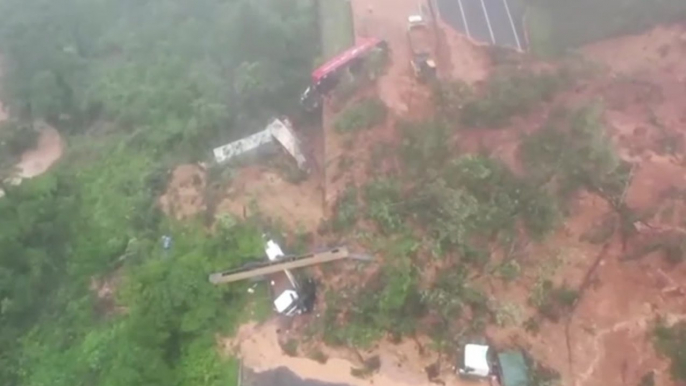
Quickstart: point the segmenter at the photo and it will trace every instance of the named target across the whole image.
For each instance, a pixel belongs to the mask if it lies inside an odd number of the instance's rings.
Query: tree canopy
[[[234,383],[236,366],[217,353],[215,332],[234,328],[245,302],[242,286],[213,287],[207,280],[207,273],[240,264],[260,250],[260,234],[251,223],[224,222],[210,233],[198,222],[179,224],[162,216],[156,203],[172,164],[204,158],[213,145],[261,129],[270,116],[290,113],[296,106],[318,52],[314,6],[310,0],[271,0],[256,2],[245,0],[63,0],[0,0],[0,50],[3,70],[2,97],[17,127],[42,119],[56,126],[68,143],[69,151],[54,172],[6,189],[6,196],[0,199],[0,385],[96,385],[113,386],[224,385]],[[171,250],[161,248],[161,235],[171,235],[175,241]]]

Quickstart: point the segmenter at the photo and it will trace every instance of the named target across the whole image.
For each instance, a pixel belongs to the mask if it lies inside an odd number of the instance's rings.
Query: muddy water
[[[381,360],[381,368],[373,376],[363,379],[351,375],[351,370],[358,367],[349,360],[337,358],[335,352],[329,352],[329,359],[324,365],[308,358],[287,356],[278,343],[278,324],[273,321],[260,325],[252,323],[242,326],[234,338],[223,340],[221,345],[228,354],[240,357],[244,366],[259,376],[264,382],[252,383],[256,386],[289,385],[298,386],[340,385],[355,386],[436,386],[428,380],[423,367],[437,359],[428,353],[420,354],[415,350],[412,342],[390,345],[380,344],[375,353]],[[449,368],[440,376],[447,386],[475,386],[475,383],[468,383],[456,377]],[[285,376],[284,383],[273,383],[271,378]]]

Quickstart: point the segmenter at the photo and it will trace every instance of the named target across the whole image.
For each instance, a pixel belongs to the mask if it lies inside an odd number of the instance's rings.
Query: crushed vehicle
[[[310,278],[299,279],[293,272],[295,269],[351,258],[368,261],[372,258],[365,255],[351,254],[346,247],[338,247],[298,256],[285,255],[278,243],[271,239],[266,239],[264,248],[266,259],[251,261],[239,267],[224,271],[210,274],[208,279],[213,284],[217,285],[245,280],[260,281],[267,280],[272,297],[274,310],[281,315],[292,316],[312,311],[316,298],[316,283]]]
[[[316,297],[316,286],[311,277],[299,282],[296,276],[288,268],[282,271],[269,276],[269,288],[272,295],[274,308],[277,313],[289,316],[310,312],[313,308]],[[273,240],[268,240],[265,249],[265,253],[270,261],[277,261],[281,259],[285,256],[280,246]]]

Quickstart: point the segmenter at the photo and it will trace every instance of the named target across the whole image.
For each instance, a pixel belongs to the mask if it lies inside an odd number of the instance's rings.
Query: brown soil
[[[680,319],[686,309],[686,293],[681,284],[686,280],[686,266],[669,264],[657,253],[632,261],[622,261],[625,257],[665,232],[684,232],[679,217],[685,213],[682,198],[686,189],[686,147],[683,136],[686,114],[682,108],[686,101],[686,29],[675,26],[657,28],[644,34],[598,43],[581,50],[587,58],[604,66],[609,72],[587,81],[571,93],[561,96],[557,102],[573,105],[600,98],[606,108],[605,119],[611,137],[621,157],[634,164],[633,179],[626,193],[626,204],[639,213],[648,214],[647,222],[651,228],[637,226],[639,233],[625,245],[617,234],[604,245],[594,245],[584,240],[590,229],[615,214],[606,201],[592,194],[584,194],[576,198],[572,211],[562,228],[542,245],[530,243],[521,250],[524,277],[516,283],[507,285],[494,278],[484,278],[482,283],[499,303],[515,304],[522,311],[524,320],[536,313],[527,302],[532,287],[540,275],[540,268],[555,257],[561,264],[548,278],[558,284],[564,283],[573,288],[579,288],[597,260],[599,265],[590,275],[590,285],[583,293],[572,315],[556,323],[542,320],[539,334],[526,333],[520,325],[508,328],[489,327],[488,334],[499,347],[522,346],[542,363],[559,371],[565,386],[636,385],[647,372],[656,371],[656,384],[671,385],[665,359],[658,357],[652,346],[650,328],[659,315]],[[347,147],[338,144],[347,140],[327,130],[327,158],[351,157],[356,161],[345,174],[335,168],[327,176],[327,202],[332,203],[336,193],[352,181],[358,183],[368,177],[369,150],[376,141],[395,142],[398,138],[392,127],[393,118],[417,116],[401,102],[411,80],[397,64],[408,53],[402,48],[395,50],[393,37],[388,33],[393,19],[401,26],[406,16],[402,6],[394,2],[392,6],[381,7],[385,14],[369,24],[367,31],[377,27],[391,43],[394,57],[393,66],[379,84],[379,94],[392,108],[394,115],[383,126],[357,136]],[[553,104],[548,104],[540,110],[513,120],[512,127],[501,130],[463,133],[460,138],[460,147],[464,152],[484,149],[501,158],[516,170],[520,167],[517,153],[520,134],[540,128]],[[353,5],[364,10],[358,19],[367,20],[376,17],[376,13],[353,1]],[[478,68],[483,70],[472,78],[477,81],[489,72],[485,59]],[[394,79],[394,75],[396,91],[383,86],[384,79]],[[333,112],[328,110],[328,123],[332,121]]]
[[[206,171],[203,166],[196,164],[178,165],[173,171],[166,191],[164,195],[160,197],[159,203],[163,211],[167,214],[178,219],[182,219],[194,216],[206,210],[204,195],[206,184]]]
[[[294,184],[287,181],[278,173],[265,167],[254,166],[240,169],[232,181],[224,199],[220,201],[217,207],[217,213],[228,212],[240,217],[249,212],[254,203],[260,212],[286,226],[286,229],[311,231],[316,229],[323,218],[322,203],[322,194],[315,179],[309,179],[298,184]]]
[[[118,269],[104,277],[99,278],[93,277],[91,279],[89,288],[97,296],[96,311],[100,315],[105,317],[126,312],[126,308],[118,305],[116,297],[116,292],[123,278],[123,270]]]
[[[351,370],[360,368],[359,360],[350,359],[341,359],[337,356],[332,356],[323,364],[307,357],[293,357],[284,353],[279,343],[284,338],[283,326],[276,319],[261,325],[253,323],[241,326],[235,338],[222,340],[221,344],[225,353],[236,355],[242,360],[244,365],[256,371],[265,371],[285,366],[302,378],[320,380],[333,383],[355,386],[402,386],[406,385],[421,386],[436,385],[428,381],[424,373],[424,367],[436,360],[435,356],[419,352],[414,342],[406,342],[400,345],[381,343],[376,353],[381,358],[381,366],[375,374],[366,378],[360,378],[352,375]],[[443,374],[443,381],[448,385],[461,386],[477,385],[481,383],[466,382],[451,374]],[[341,352],[331,352],[340,356]],[[355,357],[348,352],[348,357]],[[331,353],[324,350],[325,354]],[[443,372],[448,373],[449,369]]]
[[[236,175],[216,192],[217,186],[208,187],[207,174],[204,166],[195,164],[179,165],[173,170],[167,190],[159,200],[159,204],[165,213],[179,219],[190,218],[206,211],[210,202],[216,216],[226,213],[242,218],[255,209],[265,216],[282,224],[289,230],[301,229],[309,232],[317,229],[323,217],[322,206],[322,195],[318,187],[318,181],[312,179],[296,184],[288,182],[276,171],[264,166],[247,166],[236,171]]]
[[[23,179],[33,178],[43,174],[51,167],[62,157],[64,149],[64,144],[60,135],[56,129],[42,122],[36,122],[35,126],[39,133],[38,139],[36,145],[33,149],[28,150],[21,155],[20,162],[15,165],[13,173],[8,179],[11,184],[16,185],[20,184]],[[0,103],[0,123],[7,118]],[[4,196],[4,191],[0,188],[0,197]]]
[[[38,121],[35,125],[40,134],[35,148],[27,151],[21,156],[21,161],[17,164],[18,176],[23,179],[35,177],[44,173],[56,162],[61,158],[64,149],[64,145],[61,137],[55,128]]]
[[[657,356],[652,346],[650,329],[658,315],[682,319],[686,304],[681,285],[686,278],[686,266],[667,263],[658,252],[633,261],[621,260],[661,233],[683,231],[676,217],[682,212],[681,193],[686,187],[682,130],[686,117],[680,108],[686,101],[686,45],[684,41],[686,30],[680,27],[659,27],[645,34],[595,44],[582,50],[588,59],[595,60],[608,67],[613,75],[595,80],[573,99],[602,98],[607,111],[605,116],[609,131],[621,157],[634,164],[633,180],[627,191],[626,204],[635,211],[648,215],[647,223],[652,228],[638,226],[639,234],[631,238],[625,248],[619,236],[612,237],[604,247],[582,241],[582,235],[611,212],[609,206],[599,198],[589,195],[579,199],[563,229],[546,243],[560,250],[567,250],[565,262],[553,281],[566,283],[573,288],[579,287],[585,274],[599,257],[600,263],[569,322],[569,341],[565,332],[565,321],[558,323],[543,322],[539,334],[533,336],[518,329],[495,329],[490,333],[501,345],[518,344],[528,348],[537,359],[561,372],[565,385],[581,386],[638,384],[642,376],[651,371],[656,371],[656,384],[671,385],[666,362]],[[520,292],[525,296],[529,292],[509,288],[507,294],[498,290],[495,295],[498,299]],[[547,255],[542,254],[531,261],[540,263]],[[526,297],[515,301],[526,308]],[[525,280],[517,285],[529,288],[531,284]],[[526,255],[536,256],[536,247]]]

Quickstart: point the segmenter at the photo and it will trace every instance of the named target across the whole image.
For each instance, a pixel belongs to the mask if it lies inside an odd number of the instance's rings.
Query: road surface
[[[463,33],[476,42],[524,50],[526,49],[526,43],[524,38],[522,22],[522,8],[518,0],[435,0],[440,16],[445,22],[458,31]]]

